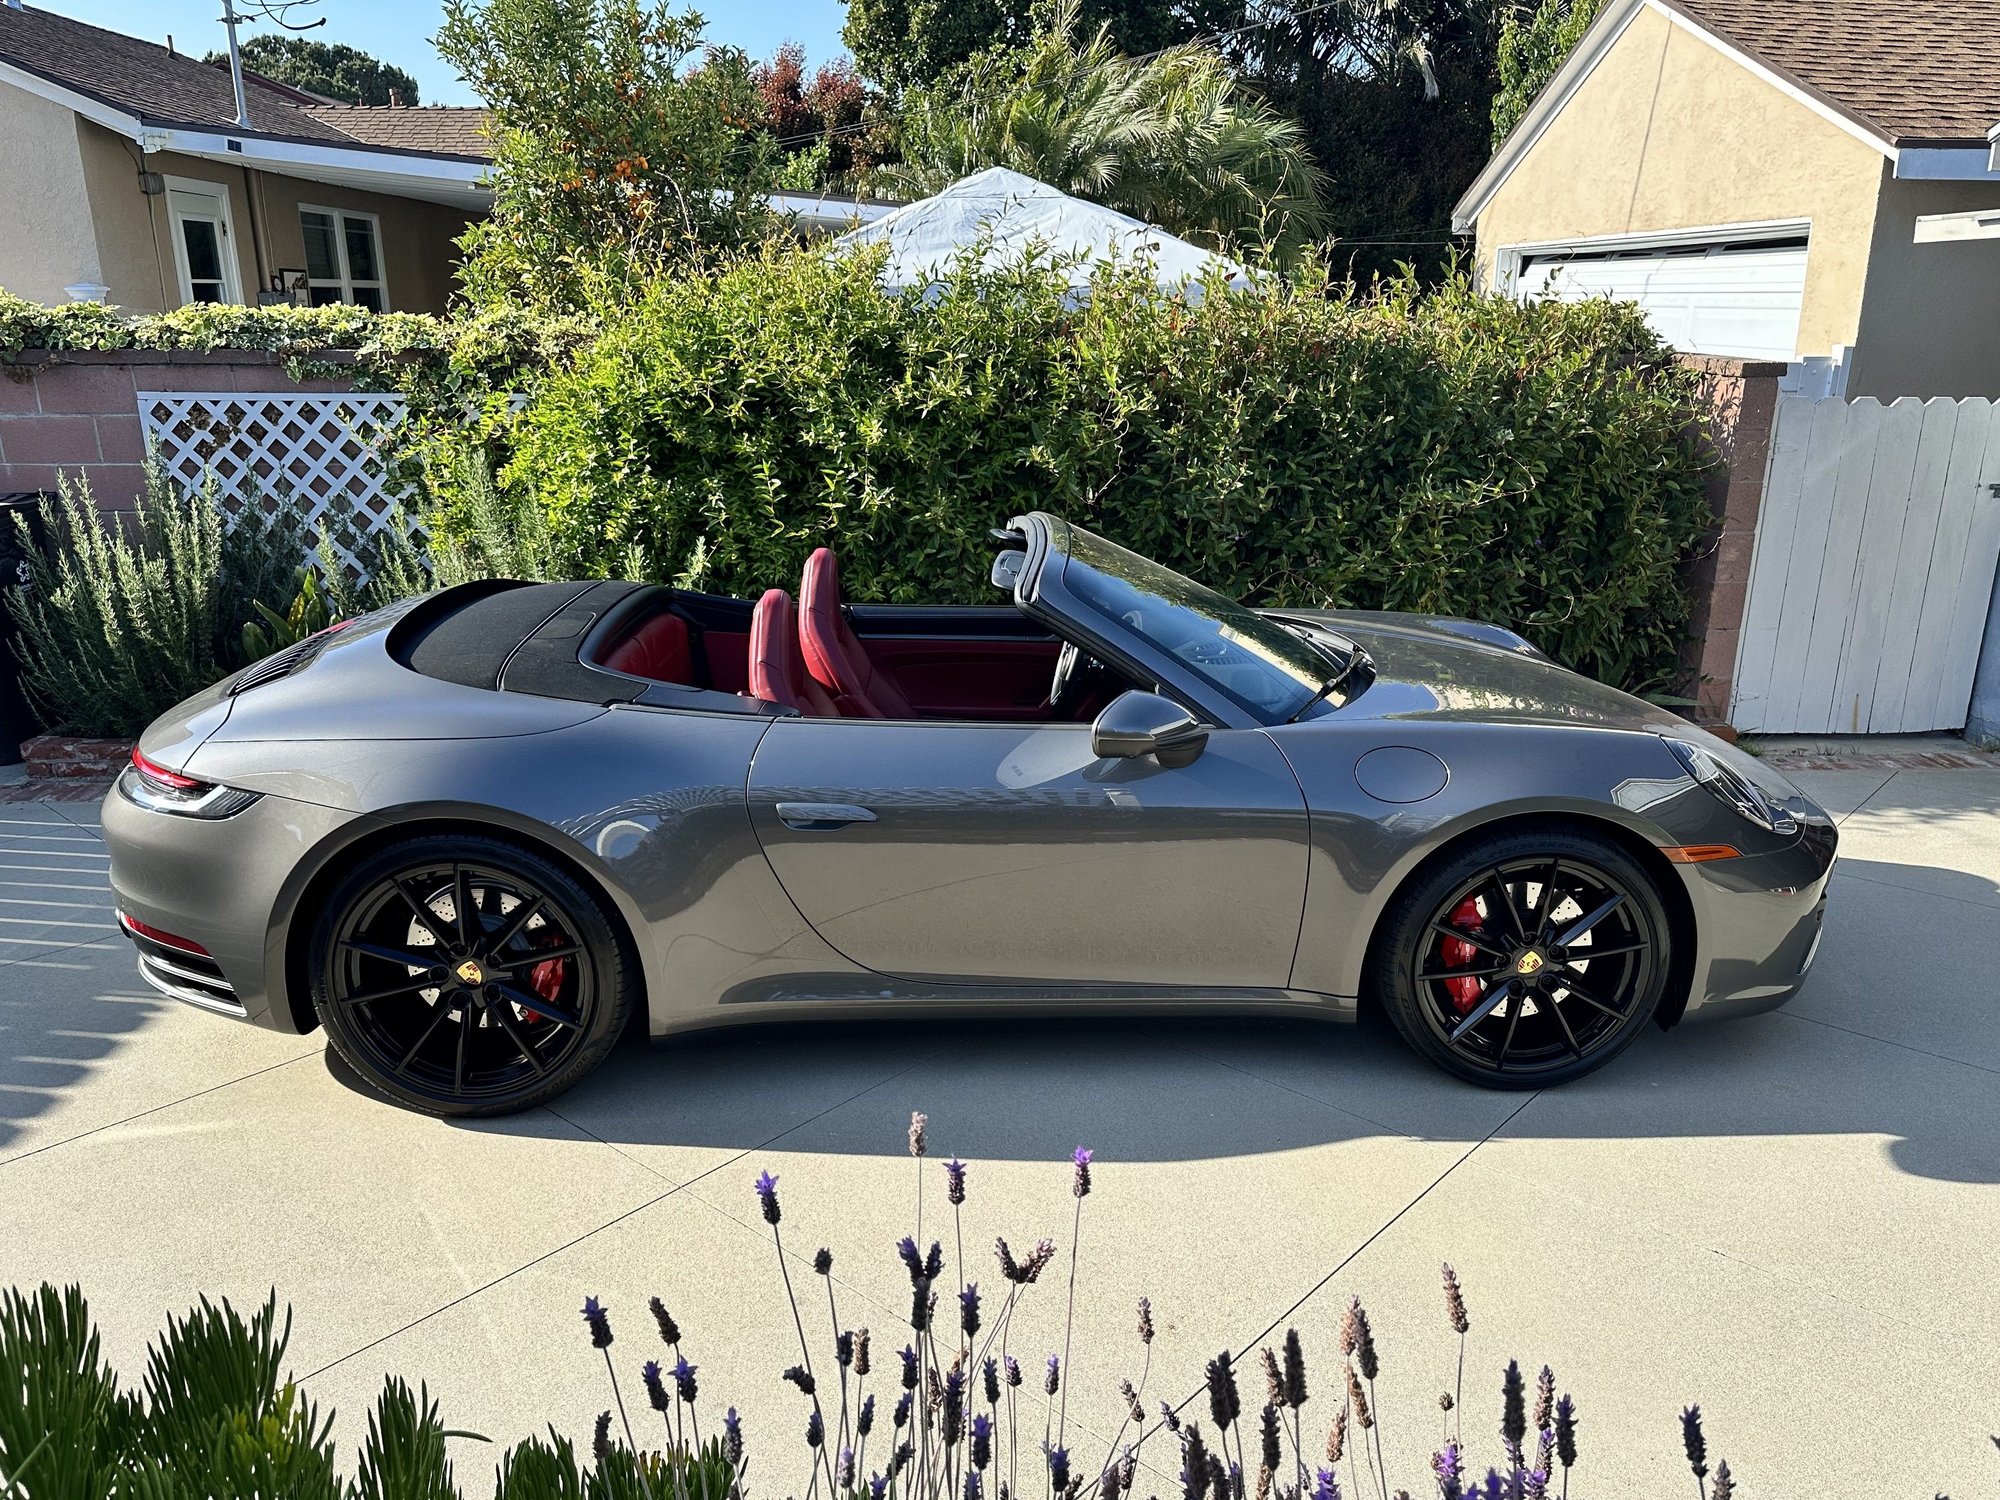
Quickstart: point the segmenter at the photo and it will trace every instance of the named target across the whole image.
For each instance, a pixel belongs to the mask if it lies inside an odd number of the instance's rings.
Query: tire
[[[1476,839],[1417,876],[1395,899],[1383,918],[1364,983],[1367,994],[1414,1052],[1462,1079],[1497,1089],[1536,1089],[1563,1083],[1595,1071],[1631,1044],[1659,1006],[1671,968],[1671,925],[1654,880],[1628,852],[1610,839],[1569,827],[1502,832]]]
[[[562,1094],[598,1066],[621,1033],[637,997],[636,967],[613,914],[566,871],[530,849],[490,837],[422,836],[377,851],[361,861],[331,889],[313,929],[308,958],[313,1006],[335,1052],[372,1090],[394,1102],[441,1119],[501,1115],[530,1108]],[[461,892],[475,921],[460,924]]]

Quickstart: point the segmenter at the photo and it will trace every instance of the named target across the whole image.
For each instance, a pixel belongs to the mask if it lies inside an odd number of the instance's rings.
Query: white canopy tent
[[[1024,174],[996,166],[966,177],[932,197],[911,203],[833,240],[835,249],[883,244],[890,248],[881,281],[890,290],[930,286],[945,278],[954,262],[973,250],[982,268],[1003,265],[1033,252],[1060,263],[1073,287],[1086,287],[1097,264],[1114,259],[1126,263],[1149,261],[1159,286],[1199,293],[1201,279],[1218,267],[1233,289],[1249,285],[1250,275],[1237,263],[1125,214],[1069,195]]]

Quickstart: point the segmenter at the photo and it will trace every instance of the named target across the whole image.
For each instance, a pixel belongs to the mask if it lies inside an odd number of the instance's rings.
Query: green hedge
[[[1680,575],[1708,519],[1691,381],[1630,307],[1605,303],[1520,305],[1452,283],[1428,295],[1404,284],[1360,300],[1311,272],[1245,295],[1214,289],[1191,306],[1117,270],[1101,273],[1080,307],[1051,267],[955,277],[943,293],[884,296],[867,260],[774,252],[710,276],[660,282],[635,303],[599,310],[603,331],[543,381],[507,437],[502,485],[547,513],[566,564],[579,572],[621,572],[635,556],[650,575],[743,594],[794,581],[810,548],[835,542],[856,596],[901,601],[987,600],[988,529],[1029,508],[1050,508],[1219,587],[1262,604],[1406,609],[1468,615],[1511,625],[1570,666],[1638,690],[1670,682],[1689,611]],[[443,435],[443,447],[493,441],[492,425]]]

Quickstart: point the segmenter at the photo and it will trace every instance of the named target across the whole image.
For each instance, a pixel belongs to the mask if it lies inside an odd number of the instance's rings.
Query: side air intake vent
[[[229,694],[233,697],[254,688],[290,675],[304,668],[330,643],[339,625],[317,633],[258,661],[245,668],[230,685]]]

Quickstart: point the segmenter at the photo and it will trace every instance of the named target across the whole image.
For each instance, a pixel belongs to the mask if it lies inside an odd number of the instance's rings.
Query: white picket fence
[[[1740,730],[1774,733],[1892,733],[1963,728],[2000,552],[2000,422],[1993,400],[1845,400],[1784,396],[1779,402],[1756,534],[1729,719]]]
[[[314,530],[335,504],[348,513],[359,535],[387,528],[405,496],[392,488],[383,450],[407,416],[405,398],[395,394],[361,393],[314,394],[141,391],[137,394],[143,434],[168,476],[186,488],[200,488],[212,477],[227,505],[233,509],[257,499],[291,498]],[[350,566],[360,571],[360,562],[339,545],[335,545]]]

